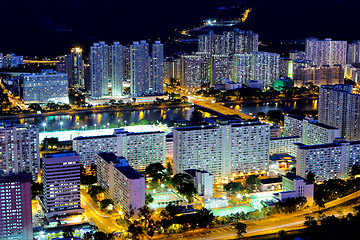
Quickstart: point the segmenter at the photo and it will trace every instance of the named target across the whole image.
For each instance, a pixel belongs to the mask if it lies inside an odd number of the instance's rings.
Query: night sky
[[[128,44],[135,40],[160,39],[164,41],[170,36],[176,36],[175,29],[187,28],[201,24],[202,20],[210,18],[227,19],[234,17],[240,17],[245,8],[252,8],[248,21],[240,26],[244,30],[250,29],[259,34],[260,40],[266,43],[275,43],[282,40],[301,39],[312,36],[321,38],[328,37],[350,41],[360,39],[360,18],[359,14],[360,0],[300,0],[296,1],[286,0],[250,0],[246,1],[224,0],[189,0],[171,1],[167,0],[153,1],[140,0],[136,1],[106,0],[97,1],[75,0],[52,1],[46,0],[0,0],[1,23],[0,42],[0,52],[6,53],[13,52],[20,55],[55,56],[67,53],[72,46],[82,46],[86,51],[92,42],[104,40],[108,43],[117,40],[124,44]]]

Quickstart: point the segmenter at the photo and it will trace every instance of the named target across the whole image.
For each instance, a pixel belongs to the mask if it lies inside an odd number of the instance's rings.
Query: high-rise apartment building
[[[232,65],[230,59],[227,55],[212,55],[211,58],[211,64],[210,62],[211,70],[210,69],[211,77],[211,84],[224,84],[226,79],[229,79],[230,77]]]
[[[130,57],[131,77],[130,94],[133,96],[142,96],[150,93],[150,79],[151,75],[150,70],[149,44],[144,40],[139,42],[135,41],[130,47]]]
[[[234,82],[245,84],[250,80],[261,80],[264,88],[272,87],[273,81],[279,78],[279,68],[280,56],[279,54],[264,52],[254,52],[250,54],[235,54],[233,57],[234,66],[233,77]]]
[[[205,126],[201,126],[178,128],[173,129],[174,142],[173,145],[173,165],[175,174],[181,172],[187,169],[192,169],[205,170],[212,174],[217,178],[224,178],[229,177],[233,174],[248,173],[260,173],[267,170],[269,150],[270,128],[268,124],[257,122],[223,121],[218,119],[217,124]]]
[[[298,148],[296,162],[296,174],[305,178],[310,171],[315,174],[315,181],[322,181],[339,178],[344,179],[348,178],[349,172],[353,164],[357,163],[359,161],[360,153],[360,141],[354,141],[350,142],[339,140],[337,140],[331,143],[316,145],[306,145],[301,143],[297,143]]]
[[[348,43],[347,48],[347,64],[349,64],[360,63],[360,41],[355,41],[351,43]]]
[[[4,65],[4,60],[3,53],[0,53],[0,68],[3,68],[4,67],[3,63]]]
[[[170,79],[180,80],[180,78],[178,78],[179,73],[177,72],[180,72],[180,69],[177,63],[177,60],[171,59],[165,59],[164,64],[164,81],[170,83]]]
[[[114,44],[109,47],[110,49],[110,61],[109,59],[110,67],[111,91],[111,96],[116,97],[121,97],[123,94],[123,79],[124,75],[123,70],[124,65],[123,60],[123,46],[118,42],[114,42]]]
[[[31,182],[32,178],[30,173],[24,173],[5,175],[0,175],[0,196],[1,200],[0,217],[0,239],[19,240],[29,240],[33,239],[32,211],[31,200]]]
[[[226,31],[221,34],[214,34],[213,30],[207,34],[199,35],[198,40],[199,38],[198,52],[204,52],[209,53],[217,55],[231,55],[239,53],[249,53],[258,51],[258,34],[254,33],[250,31],[241,31],[236,28],[231,31]]]
[[[47,219],[60,219],[65,216],[82,214],[85,210],[81,208],[80,195],[80,156],[75,152],[61,152],[63,153],[43,154],[42,158],[43,162],[43,188],[44,196],[42,201],[42,205]]]
[[[350,141],[359,141],[360,139],[360,95],[358,94],[349,94],[347,99],[346,114],[346,121],[345,134],[346,138]]]
[[[317,86],[323,85],[344,84],[344,66],[340,65],[331,65],[333,66],[326,65],[321,66],[303,66],[297,67],[294,73],[294,86],[299,87],[305,86],[308,83],[312,83]]]
[[[110,73],[109,68],[109,46],[102,41],[101,42],[93,44],[90,49],[90,65],[91,87],[91,98],[98,99],[104,96],[109,94]]]
[[[150,91],[154,94],[163,94],[164,90],[163,86],[164,84],[164,48],[160,41],[155,41],[155,42],[152,46],[152,82],[151,87],[152,91]]]
[[[306,60],[306,52],[302,51],[295,50],[291,50],[289,53],[289,59],[292,60]]]
[[[352,85],[347,85],[343,84],[343,85],[337,84],[339,85],[324,85],[320,86],[319,91],[318,118],[319,122],[335,127],[339,128],[341,137],[345,136],[345,132],[348,123],[347,118],[347,114],[348,108],[347,104],[348,102],[348,98],[352,91]],[[351,130],[354,127],[349,125]]]
[[[113,200],[115,207],[117,208],[125,214],[129,214],[132,210],[137,216],[139,208],[145,206],[145,177],[131,167],[124,157],[115,155],[114,153],[101,152],[96,156],[97,174],[98,184],[104,188],[105,190],[106,197]]]
[[[347,41],[337,41],[329,39],[321,40],[314,38],[310,38],[306,40],[306,60],[311,60],[313,64],[318,66],[329,65],[329,66],[336,65],[345,65],[346,63]]]
[[[328,143],[332,143],[336,138],[340,137],[340,130],[335,127],[321,123],[311,118],[303,117],[295,115],[289,114],[284,117],[284,136],[301,136],[301,142],[306,145],[315,145]]]
[[[38,73],[22,74],[20,78],[20,96],[23,100],[25,104],[38,103],[47,103],[51,102],[60,103],[69,103],[68,90],[68,78],[67,74],[62,73],[58,73],[52,70],[42,70],[42,72]]]
[[[202,65],[202,60],[201,56],[197,55],[185,55],[181,56],[181,87],[188,89],[197,89],[201,88],[203,82],[202,77],[202,69],[201,71]]]
[[[302,142],[300,136],[286,136],[284,137],[280,137],[270,138],[269,147],[269,153],[270,155],[277,154],[289,154],[292,156],[296,156],[297,154],[297,148],[295,144],[294,143]]]
[[[80,163],[87,167],[95,163],[96,155],[100,152],[112,152],[118,155],[125,157],[133,168],[140,170],[144,170],[149,164],[159,162],[165,165],[166,155],[166,147],[165,132],[128,132],[123,129],[116,129],[113,135],[85,137],[78,137],[73,140],[73,148],[80,156]]]
[[[22,172],[23,171],[31,173],[34,180],[38,178],[40,171],[40,161],[39,138],[39,130],[37,127],[30,125],[16,125],[11,122],[0,122],[0,170],[5,174]]]
[[[66,72],[68,76],[69,85],[74,86],[78,88],[83,88],[84,86],[84,63],[82,55],[82,49],[80,48],[72,48],[70,54],[67,59],[68,63],[68,67]]]

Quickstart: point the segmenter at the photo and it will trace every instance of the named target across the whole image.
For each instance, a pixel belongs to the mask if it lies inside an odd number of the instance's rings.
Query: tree
[[[360,168],[359,164],[354,164],[351,169],[350,174],[351,177],[355,177],[355,176],[360,174]]]
[[[307,180],[313,183],[315,182],[315,174],[311,171],[309,171],[306,178]]]
[[[266,118],[266,114],[263,112],[258,112],[256,115],[257,118],[261,119],[265,119]]]
[[[99,204],[100,210],[103,211],[108,210],[106,209],[111,208],[112,210],[114,203],[113,205],[113,201],[110,199],[104,199],[100,201]]]
[[[259,177],[255,175],[252,175],[246,178],[246,184],[249,185],[250,188],[255,188],[255,187],[259,188],[260,184],[261,181]]]
[[[41,111],[42,109],[40,105],[36,103],[31,103],[33,104],[30,104],[28,108],[33,110],[36,111]]]
[[[193,180],[191,176],[187,174],[180,173],[174,175],[171,181],[174,188],[177,189],[178,193],[182,194],[184,196],[190,201],[191,201],[195,193],[197,192],[194,186],[194,184]]]
[[[144,217],[146,221],[147,220],[151,220],[150,219],[154,211],[148,206],[146,205],[142,206],[144,207],[139,208],[139,215],[140,217]]]
[[[159,181],[163,180],[163,179],[165,175],[165,171],[164,173],[165,167],[159,162],[155,162],[157,163],[152,163],[147,166],[145,170],[145,173],[151,177],[152,177],[153,181]]]
[[[138,224],[138,222],[134,222],[133,224],[129,225],[128,230],[127,230],[130,234],[131,232],[132,238],[133,240],[140,239],[140,236],[143,232],[142,228]]]
[[[193,126],[198,126],[202,124],[204,119],[203,114],[197,109],[196,109],[191,113],[190,120],[190,124]]]
[[[183,96],[181,97],[182,103],[187,103],[188,101],[188,97],[187,96]]]
[[[148,205],[148,204],[153,202],[154,200],[154,199],[151,194],[145,194],[145,204]]]
[[[318,225],[317,222],[314,217],[310,216],[305,216],[304,226],[309,230],[311,231]]]
[[[88,191],[88,193],[90,196],[92,198],[96,200],[97,200],[98,194],[103,193],[104,191],[104,189],[100,186],[94,185],[90,187]]]
[[[245,190],[245,189],[241,182],[234,182],[233,181],[229,182],[230,183],[224,185],[223,187],[225,191],[231,194],[235,194],[244,190]]]
[[[267,118],[270,122],[271,121],[279,123],[284,121],[284,117],[283,113],[279,110],[269,110],[267,114]]]
[[[243,233],[244,235],[247,231],[246,230],[247,227],[246,224],[245,224],[241,222],[235,222],[234,224],[233,222],[233,227],[236,229],[238,238],[239,238],[243,237]]]
[[[211,211],[205,208],[202,208],[197,211],[198,213],[198,218],[197,218],[199,226],[200,227],[204,228],[209,226],[212,222],[214,218],[213,212],[212,214]]]

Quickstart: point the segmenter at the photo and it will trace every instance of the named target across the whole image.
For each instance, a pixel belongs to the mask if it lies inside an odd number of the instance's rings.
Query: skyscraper
[[[319,122],[324,123],[331,126],[336,127],[340,129],[340,136],[344,137],[346,133],[345,131],[346,129],[348,116],[347,115],[348,108],[347,104],[348,102],[348,98],[352,91],[352,85],[340,84],[335,85],[324,85],[320,86],[319,91],[318,118]]]
[[[349,64],[360,63],[360,41],[355,41],[351,43],[348,43],[347,48],[347,63]]]
[[[306,40],[306,60],[311,60],[313,64],[318,66],[329,65],[331,66],[336,64],[345,65],[346,63],[347,41],[337,41],[329,39],[321,40],[314,38],[310,38]]]
[[[111,81],[111,96],[116,97],[121,97],[123,94],[123,79],[124,75],[123,70],[124,65],[123,60],[123,46],[118,43],[120,42],[114,42],[114,44],[110,46],[110,59]]]
[[[83,88],[84,86],[84,64],[82,56],[82,49],[78,48],[72,48],[69,57],[66,59],[70,62],[68,64],[69,68],[67,70],[69,84],[78,88]]]
[[[130,59],[131,75],[130,94],[135,97],[144,95],[149,93],[150,85],[150,68],[149,45],[144,40],[139,42],[135,41],[130,47]]]
[[[164,91],[163,87],[164,81],[164,49],[163,44],[160,43],[160,41],[155,41],[155,42],[152,46],[152,86],[151,86],[153,95],[154,94],[162,94]]]
[[[272,87],[274,81],[279,78],[279,67],[280,55],[278,54],[266,52],[254,52],[249,54],[235,54],[233,57],[234,66],[233,77],[234,81],[238,83],[247,84],[247,81],[252,80],[261,80],[264,88]]]
[[[196,89],[201,87],[203,81],[202,80],[201,70],[202,64],[202,60],[201,56],[197,55],[184,55],[182,56],[181,57],[181,87],[188,89]]]
[[[230,31],[226,31],[221,34],[216,34],[212,31],[206,34],[199,35],[198,40],[199,40],[198,51],[203,52],[209,53],[217,55],[231,55],[241,53],[249,53],[258,51],[258,34],[254,33],[250,31],[241,31],[236,28]]]
[[[25,171],[31,173],[34,180],[38,178],[40,171],[40,161],[39,138],[39,130],[37,127],[30,125],[16,125],[11,122],[0,122],[0,169],[4,174],[15,173]]]
[[[0,219],[0,239],[23,240],[29,240],[33,239],[32,213],[31,198],[31,173],[18,173],[20,174],[0,175],[0,194],[1,198]]]
[[[43,201],[44,211],[47,219],[54,219],[69,215],[75,215],[83,213],[84,209],[81,208],[80,195],[80,156],[75,152],[61,152],[63,153],[43,154],[43,188],[44,196]]]
[[[91,85],[91,97],[95,99],[103,98],[102,97],[109,94],[109,87],[108,87],[110,79],[109,68],[109,47],[103,42],[98,43],[94,43],[92,47],[91,45],[90,52],[90,63]]]

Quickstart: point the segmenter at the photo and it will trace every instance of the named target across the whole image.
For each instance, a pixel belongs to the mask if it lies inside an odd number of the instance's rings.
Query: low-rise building
[[[288,174],[282,177],[282,192],[276,194],[277,198],[281,201],[283,201],[289,198],[305,197],[307,201],[307,205],[312,206],[314,202],[314,183],[311,182],[302,177],[291,174]]]
[[[260,191],[273,191],[280,190],[282,187],[282,177],[275,177],[277,178],[273,178],[261,179],[260,186]]]
[[[134,211],[135,215],[138,215],[139,208],[143,207],[145,204],[145,177],[139,173],[133,168],[131,167],[124,157],[115,155],[114,153],[106,152],[98,153],[96,159],[97,169],[97,174],[98,184],[104,188],[106,197],[113,200],[115,207],[117,208],[125,214],[130,214],[131,211]]]
[[[194,182],[195,188],[196,188],[199,195],[204,197],[204,199],[208,199],[213,197],[213,184],[214,176],[210,173],[206,171],[203,170],[189,169],[184,171],[184,172],[192,177]]]

